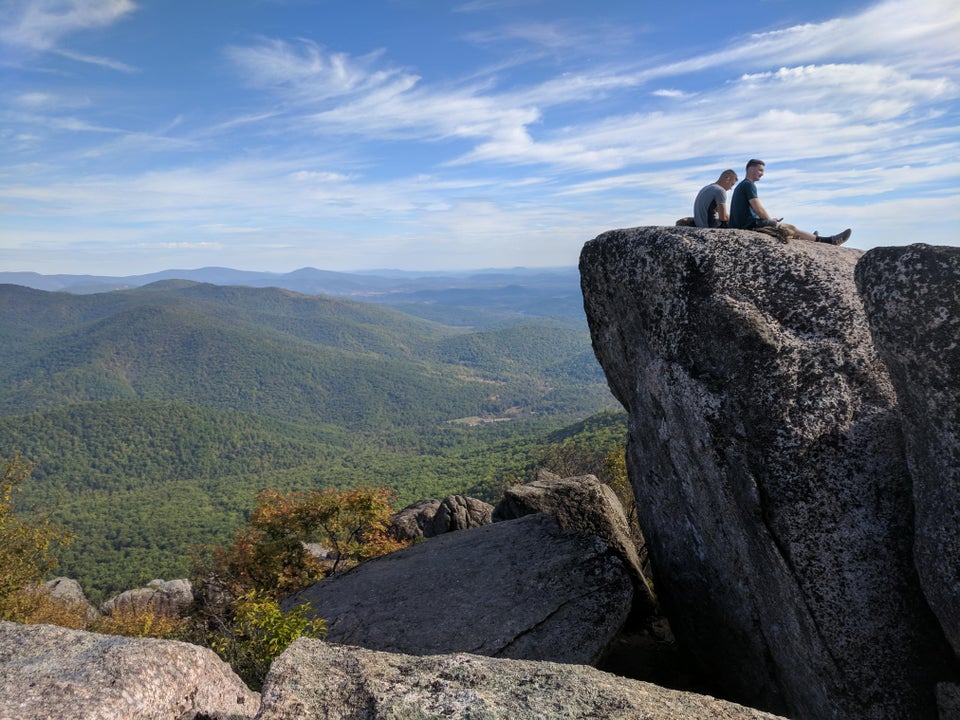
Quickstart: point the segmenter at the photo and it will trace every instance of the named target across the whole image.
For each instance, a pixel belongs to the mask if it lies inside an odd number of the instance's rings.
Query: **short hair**
[[[721,173],[720,178],[721,180],[726,179],[732,179],[733,181],[737,181],[738,177],[736,172],[731,169],[726,169]]]
[[[746,165],[747,170],[754,166],[765,166],[765,162],[761,160],[757,159],[750,159]]]

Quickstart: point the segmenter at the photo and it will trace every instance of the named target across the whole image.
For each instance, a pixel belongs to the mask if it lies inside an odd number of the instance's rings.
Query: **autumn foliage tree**
[[[43,599],[34,589],[57,564],[54,550],[70,542],[70,536],[46,520],[32,522],[24,521],[13,512],[13,494],[29,476],[33,466],[18,455],[11,460],[0,458],[0,620],[10,620],[23,621],[35,613],[37,604]]]
[[[246,527],[237,532],[231,546],[213,548],[210,570],[235,597],[249,590],[267,591],[281,597],[366,559],[391,552],[403,546],[389,534],[393,494],[384,488],[361,487],[342,491],[331,489],[283,494],[275,490],[264,490],[257,495],[255,508]],[[306,547],[311,542],[328,549],[327,559],[320,559]]]
[[[332,489],[285,494],[270,489],[259,493],[247,526],[237,532],[232,543],[198,555],[194,563],[194,585],[201,599],[194,619],[202,624],[192,629],[197,641],[215,649],[251,687],[258,688],[271,662],[296,636],[321,637],[326,633],[324,621],[310,618],[304,605],[282,612],[279,602],[283,597],[324,577],[350,567],[367,558],[389,553],[403,546],[389,534],[393,495],[387,489],[363,487],[342,491]],[[317,543],[328,550],[324,560],[307,549],[307,543]]]

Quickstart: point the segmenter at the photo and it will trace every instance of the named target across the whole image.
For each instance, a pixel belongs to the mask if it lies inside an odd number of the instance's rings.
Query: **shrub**
[[[41,585],[32,585],[21,589],[8,598],[7,608],[9,620],[26,624],[45,624],[56,625],[73,629],[86,629],[90,619],[88,615],[89,609],[84,603],[74,602],[53,596]]]
[[[110,614],[102,617],[91,625],[90,630],[106,634],[143,638],[180,639],[187,629],[188,621],[174,614],[161,610],[156,603],[148,601],[132,601],[115,608]]]
[[[268,592],[252,590],[237,598],[233,604],[233,620],[228,632],[211,637],[209,644],[251,688],[259,691],[272,662],[281,653],[298,637],[323,638],[327,633],[325,620],[308,618],[309,605],[301,605],[285,613],[281,610],[279,602]]]

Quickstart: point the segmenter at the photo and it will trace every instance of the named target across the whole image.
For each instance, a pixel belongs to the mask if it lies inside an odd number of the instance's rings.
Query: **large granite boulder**
[[[490,523],[493,510],[493,506],[480,500],[461,495],[450,495],[441,500],[435,499],[421,500],[406,507],[396,513],[391,520],[391,529],[395,537],[406,541],[434,537],[440,534],[482,526]]]
[[[629,524],[622,505],[613,490],[592,475],[564,478],[552,473],[541,471],[536,478],[529,482],[508,487],[493,512],[493,519],[498,522],[540,512],[555,516],[563,529],[591,533],[603,538],[621,558],[634,579],[636,611],[648,615],[656,610],[656,602],[643,570],[636,546],[631,536]]]
[[[871,250],[857,263],[856,278],[876,345],[891,374],[899,402],[910,470],[912,475],[915,510],[915,560],[923,589],[955,652],[960,656],[960,247],[934,247],[920,244],[907,247],[888,247]]]
[[[394,553],[368,561],[345,573],[325,579],[285,600],[284,608],[309,603],[312,614],[326,619],[329,641],[385,651],[422,655],[464,651],[490,656],[591,664],[597,662],[630,613],[633,594],[630,576],[621,560],[609,551],[607,544],[595,535],[562,530],[553,517],[540,514],[439,536]]]
[[[643,682],[621,678],[586,666],[499,659],[462,654],[415,657],[328,644],[322,641],[302,639],[294,642],[274,663],[265,682],[258,720],[397,720],[401,718],[424,720],[584,720],[601,718],[605,720],[775,720],[775,716],[705,696],[669,690]]]
[[[936,717],[935,683],[949,674],[950,651],[923,597],[912,561],[912,490],[904,456],[894,391],[886,370],[874,348],[852,274],[860,251],[821,244],[782,241],[753,232],[680,228],[619,229],[585,244],[580,261],[583,295],[594,347],[614,394],[628,411],[628,468],[652,562],[656,589],[679,641],[691,651],[725,694],[739,701],[802,720]]]
[[[229,667],[210,650],[181,642],[102,635],[46,625],[23,625],[0,621],[0,720],[55,718],[59,720],[91,720],[95,718],[123,718],[127,720],[191,720],[198,717],[217,720],[253,717],[259,706],[259,695],[248,689]]]

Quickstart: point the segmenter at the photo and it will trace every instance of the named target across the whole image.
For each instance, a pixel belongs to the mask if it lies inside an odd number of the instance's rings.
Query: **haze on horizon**
[[[804,229],[830,233],[853,227],[852,248],[925,243],[958,246],[960,219],[960,4],[953,0],[822,1],[757,0],[723,7],[700,0],[651,6],[631,0],[610,0],[588,5],[572,0],[371,0],[362,5],[302,0],[237,0],[229,3],[145,0],[8,0],[0,6],[0,270],[121,276],[211,266],[282,273],[303,267],[348,271],[381,268],[424,270],[575,265],[583,243],[609,228],[672,223],[690,213],[694,194],[728,166],[740,173],[751,156],[767,161],[760,197],[768,208]]]

